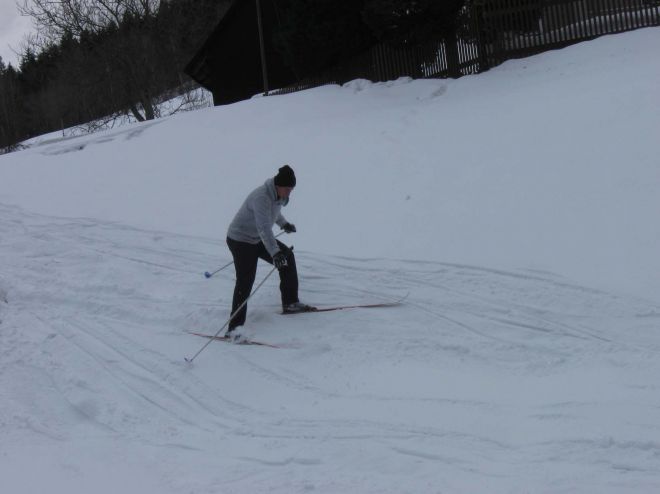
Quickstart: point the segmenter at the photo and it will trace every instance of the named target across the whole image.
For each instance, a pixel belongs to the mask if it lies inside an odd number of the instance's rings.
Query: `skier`
[[[255,280],[258,261],[259,257],[279,269],[281,298],[283,313],[292,313],[312,311],[316,309],[300,302],[298,296],[298,279],[294,252],[284,244],[275,239],[272,228],[275,223],[287,233],[296,232],[296,227],[285,219],[280,212],[282,207],[288,204],[290,195],[296,184],[296,178],[292,168],[287,165],[280,168],[276,176],[267,180],[262,186],[258,187],[249,194],[235,216],[228,229],[227,244],[233,256],[236,273],[236,283],[233,295],[232,312],[233,315],[250,294]],[[225,335],[230,336],[235,329],[245,323],[247,311],[247,303],[230,321]]]

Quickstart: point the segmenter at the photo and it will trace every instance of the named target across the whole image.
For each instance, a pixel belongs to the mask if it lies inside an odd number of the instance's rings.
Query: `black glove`
[[[287,234],[296,232],[296,228],[295,225],[290,223],[286,223],[282,228]]]
[[[281,269],[288,266],[287,258],[287,254],[284,252],[280,250],[273,257],[273,264],[277,269]]]

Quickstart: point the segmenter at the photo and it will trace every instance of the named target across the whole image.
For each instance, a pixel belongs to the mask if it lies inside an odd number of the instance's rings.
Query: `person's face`
[[[276,186],[278,197],[282,199],[287,198],[289,197],[293,189],[293,187]]]

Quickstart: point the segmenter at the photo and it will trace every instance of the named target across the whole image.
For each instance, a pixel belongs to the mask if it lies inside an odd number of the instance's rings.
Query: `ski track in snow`
[[[297,250],[303,301],[325,305],[391,300],[410,293],[402,306],[283,317],[279,314],[277,282],[267,283],[250,304],[247,335],[291,348],[273,349],[212,343],[190,367],[183,360],[205,343],[186,331],[215,332],[227,317],[233,283],[232,267],[207,281],[201,273],[230,260],[223,241],[148,231],[87,219],[63,219],[34,214],[0,204],[0,252],[5,262],[0,281],[0,431],[6,444],[16,444],[38,435],[54,483],[62,480],[72,468],[71,478],[84,477],[84,468],[72,466],[57,451],[89,445],[92,459],[100,443],[142,452],[160,492],[347,492],[359,485],[358,492],[485,492],[572,492],[650,492],[660,488],[659,307],[648,302],[578,286],[551,273],[498,271],[482,267],[419,261],[330,257]],[[8,463],[0,472],[21,493],[20,481]],[[129,460],[114,459],[119,472]],[[258,279],[267,272],[261,264]]]

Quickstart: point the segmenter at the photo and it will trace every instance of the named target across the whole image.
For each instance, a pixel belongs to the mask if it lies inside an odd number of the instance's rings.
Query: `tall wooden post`
[[[262,17],[261,13],[260,0],[256,0],[256,7],[258,26],[259,33],[260,49],[262,69],[263,80],[264,90],[264,96],[267,96],[269,91],[268,84],[267,66],[264,41],[263,30]]]

